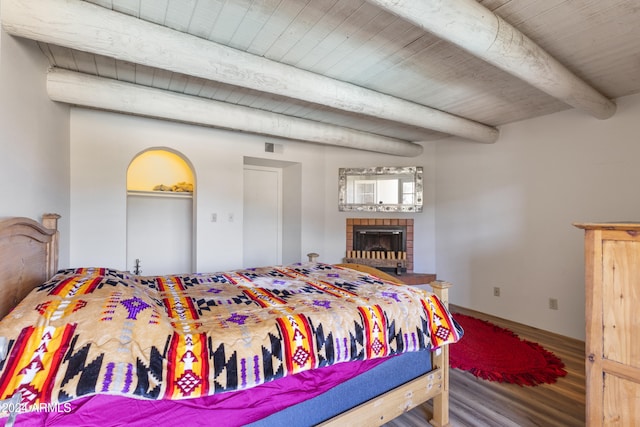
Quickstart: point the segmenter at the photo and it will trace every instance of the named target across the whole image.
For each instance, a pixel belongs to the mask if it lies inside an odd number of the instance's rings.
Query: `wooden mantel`
[[[406,273],[401,275],[391,274],[396,276],[399,280],[408,285],[418,285],[429,284],[437,279],[436,274],[434,273]]]

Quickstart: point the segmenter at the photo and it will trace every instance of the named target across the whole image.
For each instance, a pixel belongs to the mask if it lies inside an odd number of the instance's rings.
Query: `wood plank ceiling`
[[[422,151],[418,142],[458,135],[470,141],[495,142],[500,125],[576,107],[602,120],[616,111],[609,99],[640,92],[640,2],[636,0],[431,0],[311,0],[2,0],[0,15],[4,29],[11,34],[36,40],[53,67],[47,78],[51,99],[81,105],[300,140],[412,156]],[[486,25],[496,25],[495,39],[473,53],[455,44],[463,36],[480,43]],[[501,62],[525,67],[539,83],[528,83],[501,68]],[[561,64],[563,72],[556,74],[549,60],[539,61],[538,46]],[[599,95],[594,112],[580,104]],[[438,23],[451,34],[436,36]],[[564,71],[577,79],[563,82]],[[493,48],[494,62],[485,57]],[[521,32],[507,33],[511,25]]]

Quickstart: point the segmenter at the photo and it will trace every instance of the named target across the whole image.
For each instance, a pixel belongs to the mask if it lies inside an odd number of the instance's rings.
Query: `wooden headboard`
[[[0,319],[4,316],[35,287],[41,284],[54,275],[58,267],[58,236],[57,221],[61,217],[57,214],[44,214],[42,218],[42,224],[29,218],[19,217],[0,219],[0,285],[2,290],[0,294]]]

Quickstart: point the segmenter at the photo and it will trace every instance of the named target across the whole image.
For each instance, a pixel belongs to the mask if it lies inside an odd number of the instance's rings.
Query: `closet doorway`
[[[244,164],[243,245],[243,267],[254,267],[281,264],[282,258],[282,168],[277,168]]]
[[[193,228],[195,178],[191,166],[179,153],[166,149],[150,149],[136,156],[129,166],[127,173],[127,271],[145,275],[161,275],[179,273],[189,273],[194,271],[194,247]]]

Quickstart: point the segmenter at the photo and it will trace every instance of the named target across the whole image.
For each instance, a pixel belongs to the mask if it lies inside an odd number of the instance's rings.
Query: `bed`
[[[311,262],[216,273],[150,277],[102,267],[57,269],[58,214],[44,214],[41,223],[27,218],[0,219],[0,279],[3,289],[0,306],[0,409],[4,425],[165,425],[188,420],[188,425],[239,425],[267,426],[284,425],[380,425],[432,398],[433,415],[429,422],[435,426],[448,426],[448,347],[464,334],[447,309],[448,282],[433,282],[433,294],[397,283],[397,278],[365,266]]]

